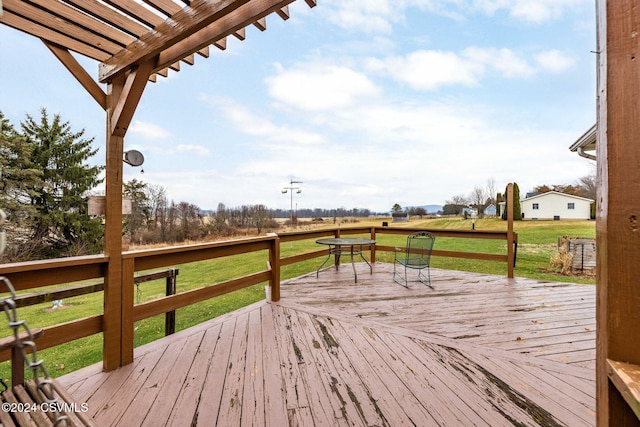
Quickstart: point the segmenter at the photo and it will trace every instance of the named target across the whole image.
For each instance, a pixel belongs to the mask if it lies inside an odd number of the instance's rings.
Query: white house
[[[555,220],[574,219],[590,219],[591,215],[591,209],[590,207],[594,200],[577,196],[562,193],[554,191],[551,191],[522,199],[521,203],[522,219],[551,219]]]

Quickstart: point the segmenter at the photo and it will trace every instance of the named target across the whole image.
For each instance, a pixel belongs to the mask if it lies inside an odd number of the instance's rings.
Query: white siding
[[[521,201],[522,212],[524,215],[524,219],[554,219],[557,217],[562,220],[565,219],[590,219],[590,208],[591,200],[555,192],[550,192],[528,198]],[[573,203],[574,209],[567,208],[569,203]],[[534,209],[534,204],[537,204],[537,209]]]

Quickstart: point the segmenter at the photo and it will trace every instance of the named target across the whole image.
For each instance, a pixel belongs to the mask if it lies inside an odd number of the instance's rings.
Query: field
[[[595,221],[516,221],[513,226],[519,237],[515,275],[546,281],[559,281],[594,284],[596,279],[592,276],[569,276],[560,274],[551,267],[550,260],[557,252],[558,238],[563,236],[595,238]],[[178,287],[179,292],[219,282],[228,278],[252,273],[264,267],[267,257],[266,253],[256,253],[234,258],[234,263],[222,259],[210,260],[179,266]],[[102,292],[64,300],[61,308],[53,309],[50,303],[19,309],[18,317],[26,319],[31,327],[41,327],[102,313]],[[56,377],[102,360],[102,336],[96,335],[37,353],[43,359],[50,375]],[[265,298],[264,285],[257,285],[176,311],[176,330],[180,330]],[[438,229],[506,230],[506,222],[496,219],[465,220],[460,218],[413,220],[403,226]],[[506,250],[505,243],[501,241],[467,239],[437,238],[435,248],[440,249],[504,254]],[[505,275],[507,271],[504,263],[433,257],[433,267],[438,268]],[[137,322],[135,329],[136,346],[158,339],[164,334],[164,315]],[[135,303],[147,301],[163,296],[165,291],[164,280],[140,284],[136,290]],[[282,268],[282,281],[315,270],[321,261],[317,258]],[[313,240],[282,244],[281,257],[317,249]],[[378,242],[385,245],[402,246],[405,239],[401,236],[386,236],[380,236]],[[382,219],[343,223],[343,227],[381,225]],[[0,364],[0,378],[9,378],[10,370],[7,362]],[[392,254],[377,252],[377,262],[392,262]],[[338,226],[332,223],[313,227],[331,228]],[[1,337],[10,333],[4,322]],[[301,224],[300,228],[310,228],[311,224]]]

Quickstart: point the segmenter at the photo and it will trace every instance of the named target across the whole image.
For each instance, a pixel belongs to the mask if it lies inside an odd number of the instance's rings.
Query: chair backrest
[[[407,237],[406,258],[412,257],[413,258],[422,258],[428,265],[435,239],[435,236],[431,233],[426,231],[422,231],[411,234]]]

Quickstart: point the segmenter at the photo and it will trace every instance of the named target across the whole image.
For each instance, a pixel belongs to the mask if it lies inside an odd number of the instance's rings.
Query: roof
[[[535,195],[521,199],[521,203],[523,201],[528,201],[528,200],[540,198],[551,195],[558,195],[563,196],[569,198],[587,201],[592,204],[595,200],[591,199],[574,195],[564,193],[555,191],[550,191],[548,192],[547,192]]]
[[[219,49],[226,49],[226,37],[232,35],[243,41],[246,27],[252,24],[263,31],[266,27],[265,17],[275,11],[283,20],[289,17],[288,6],[293,0],[50,0],[0,0],[0,23],[40,38],[52,51],[76,76],[79,66],[69,56],[69,52],[74,52],[100,62],[98,81],[106,83],[117,74],[135,69],[140,64],[151,58],[157,57],[153,65],[150,80],[155,81],[157,75],[167,76],[169,68],[179,72],[181,62],[193,66],[195,54],[208,58],[211,44]],[[316,0],[304,0],[311,7],[316,6]]]
[[[596,145],[597,135],[596,137],[597,124],[595,124],[568,148],[574,152],[578,152],[578,154],[584,157],[592,160],[596,160],[595,154],[586,153],[585,151],[596,151]]]

